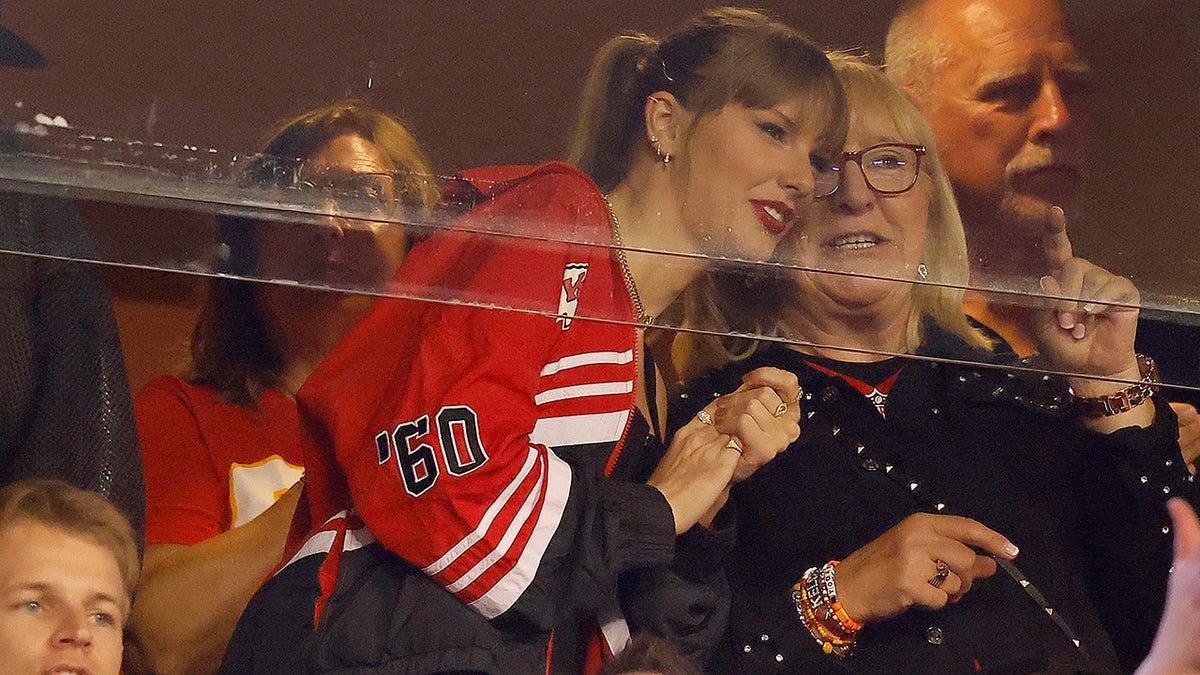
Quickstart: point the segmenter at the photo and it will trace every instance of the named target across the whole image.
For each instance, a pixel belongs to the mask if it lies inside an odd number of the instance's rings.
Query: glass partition
[[[462,217],[476,202],[459,193],[428,214],[385,203],[360,186],[309,181],[302,161],[261,155],[261,139],[280,118],[347,94],[402,116],[429,150],[438,171],[422,179],[443,188],[457,170],[490,163],[532,163],[562,157],[583,75],[593,50],[622,27],[664,31],[696,8],[648,8],[627,2],[618,11],[538,9],[538,20],[565,30],[534,34],[528,10],[396,7],[389,3],[300,10],[289,16],[261,7],[224,4],[190,17],[162,15],[137,25],[129,19],[149,12],[149,3],[125,0],[110,12],[85,19],[67,3],[5,3],[3,19],[48,55],[46,69],[0,71],[0,108],[11,144],[0,158],[0,190],[49,200],[65,222],[78,224],[87,237],[22,238],[14,228],[0,234],[0,255],[85,261],[100,266],[114,296],[134,386],[185,357],[191,325],[211,278],[229,278],[327,291],[476,305],[490,310],[557,315],[562,308],[520,284],[520,269],[504,297],[475,295],[453,286],[399,284],[378,275],[374,240],[394,235],[417,243],[452,231],[469,231],[482,240],[524,247],[533,260],[568,242],[604,249],[614,243],[554,222],[498,222]],[[1182,368],[1163,369],[1166,384],[1182,392],[1199,392],[1195,336],[1200,330],[1200,259],[1196,246],[1194,166],[1200,70],[1194,45],[1197,11],[1174,2],[1067,3],[1073,31],[1095,74],[1090,102],[1094,110],[1086,202],[1068,225],[1075,252],[1135,281],[1141,298],[1115,303],[1118,315],[1139,309],[1155,330],[1183,336],[1163,344],[1183,345]],[[1034,277],[947,279],[904,271],[808,266],[784,258],[751,261],[712,252],[637,246],[628,255],[652,255],[656,267],[696,268],[742,281],[748,303],[801,271],[818,278],[854,277],[930,294],[964,292],[976,302],[1035,311],[1071,295],[1046,291]],[[767,9],[833,47],[867,47],[877,59],[891,3],[862,0],[803,12],[792,3],[767,3]],[[655,327],[687,333],[798,342],[758,324],[714,323],[678,307],[655,319]],[[265,227],[276,229],[272,246],[295,248],[272,266],[238,263],[238,249]],[[321,241],[334,219],[350,239],[362,239],[336,274],[323,267]],[[165,316],[167,350],[139,327],[151,313]],[[1047,363],[1035,361],[990,367],[1055,371]],[[579,319],[623,323],[629,316],[584,314]],[[944,358],[927,350],[915,358]]]

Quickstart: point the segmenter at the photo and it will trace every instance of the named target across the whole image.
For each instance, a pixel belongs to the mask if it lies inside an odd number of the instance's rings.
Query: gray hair
[[[885,72],[895,84],[925,98],[934,77],[949,60],[947,47],[938,34],[932,30],[926,15],[928,0],[904,0],[891,21],[885,40],[884,53]]]

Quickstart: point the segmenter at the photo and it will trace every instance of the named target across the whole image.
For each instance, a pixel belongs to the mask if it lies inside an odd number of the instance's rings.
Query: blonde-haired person
[[[278,562],[300,493],[303,464],[295,392],[334,344],[369,310],[376,293],[388,282],[407,254],[409,235],[405,223],[423,223],[437,197],[437,185],[427,154],[402,124],[389,115],[354,101],[338,101],[281,123],[241,177],[248,187],[282,189],[323,208],[336,207],[317,221],[286,222],[244,217],[221,217],[221,235],[229,255],[221,271],[231,276],[214,280],[194,332],[191,358],[181,377],[163,376],[149,382],[135,400],[147,486],[147,542],[145,572],[134,609],[133,628],[154,670],[166,672],[215,672],[244,604]],[[255,278],[296,281],[292,284],[255,282]]]
[[[1134,667],[1148,648],[1171,559],[1169,527],[1162,504],[1171,494],[1197,498],[1175,439],[1175,422],[1165,401],[1150,396],[1133,349],[1136,314],[1137,291],[1128,281],[1069,255],[1065,234],[1048,241],[1064,253],[1054,273],[1043,281],[1048,294],[1085,299],[1083,303],[1062,302],[1037,314],[1042,369],[1078,375],[1059,377],[989,367],[989,362],[1018,363],[987,348],[990,340],[963,319],[961,286],[966,280],[964,241],[927,123],[880,71],[851,56],[831,55],[850,102],[851,122],[844,152],[818,181],[817,200],[777,249],[772,266],[777,293],[742,313],[740,329],[769,330],[788,342],[740,346],[740,359],[690,385],[676,402],[675,420],[688,419],[696,405],[753,369],[771,365],[795,372],[803,388],[804,435],[778,458],[732,490],[730,505],[737,519],[737,546],[727,565],[733,596],[729,631],[715,670],[719,672],[928,672],[1084,670],[1104,672]],[[744,295],[724,297],[718,308],[744,302]],[[1125,393],[1136,406],[1112,405]]]
[[[835,52],[828,54],[839,71],[847,96],[861,102],[856,115],[876,114],[891,118],[902,138],[921,139],[926,149],[920,163],[929,180],[930,192],[925,250],[918,264],[892,271],[899,278],[921,278],[928,283],[911,288],[913,311],[906,316],[904,350],[911,353],[919,349],[934,326],[973,347],[990,350],[997,342],[963,314],[962,299],[970,274],[963,227],[949,180],[937,155],[936,146],[927,122],[896,87],[888,86],[880,69],[856,56]],[[684,313],[689,324],[706,332],[682,332],[676,337],[673,349],[682,380],[691,380],[733,359],[744,357],[758,347],[757,340],[729,337],[737,333],[765,336],[786,335],[785,316],[772,310],[788,300],[788,286],[775,278],[780,270],[770,267],[730,266],[698,279],[683,294]]]
[[[116,675],[121,672],[124,630],[139,570],[138,552],[130,522],[110,503],[96,493],[85,491],[57,480],[29,479],[0,488],[0,660],[6,673],[86,672],[95,675]]]
[[[666,566],[674,560],[677,535],[692,531],[721,505],[728,485],[765,463],[799,434],[794,376],[765,368],[711,402],[703,417],[669,437],[662,435],[666,399],[659,374],[643,348],[643,330],[715,256],[758,259],[769,255],[813,190],[812,158],[839,146],[845,123],[842,91],[824,54],[796,32],[754,11],[715,8],[659,40],[636,34],[616,37],[600,51],[588,81],[574,157],[592,177],[562,163],[470,170],[450,182],[448,194],[474,208],[414,250],[396,280],[406,288],[436,286],[441,303],[386,298],[334,351],[299,392],[313,437],[306,481],[313,534],[248,607],[223,668],[232,673],[352,667],[362,671],[581,672],[607,651],[619,651],[639,622],[620,607],[628,572]],[[724,607],[716,596],[672,608],[685,633],[719,629]],[[685,253],[675,266],[647,250]]]

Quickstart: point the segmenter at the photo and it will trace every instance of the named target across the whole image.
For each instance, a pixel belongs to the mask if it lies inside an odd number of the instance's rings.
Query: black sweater
[[[1133,668],[1148,650],[1162,608],[1172,544],[1164,502],[1169,495],[1196,496],[1196,489],[1179,456],[1173,413],[1157,398],[1157,421],[1150,429],[1126,429],[1107,436],[1081,430],[1059,380],[994,368],[907,359],[887,403],[887,419],[845,381],[808,367],[805,355],[780,347],[769,347],[692,384],[673,399],[675,424],[683,423],[715,393],[733,390],[744,372],[766,364],[795,372],[809,396],[803,402],[802,437],[786,451],[734,490],[730,505],[736,512],[738,541],[727,568],[733,596],[729,629],[711,670],[723,673],[844,672],[1104,672]],[[919,510],[970,516],[1004,535],[1022,549],[1016,565],[1067,622],[1083,648],[1081,652],[1034,598],[1003,570],[977,583],[961,602],[936,612],[918,608],[863,629],[854,654],[843,660],[824,654],[800,623],[789,590],[807,568],[845,557]],[[938,354],[980,363],[989,358],[940,333]]]

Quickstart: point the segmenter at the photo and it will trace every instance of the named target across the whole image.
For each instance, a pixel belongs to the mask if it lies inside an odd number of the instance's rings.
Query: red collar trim
[[[865,396],[869,396],[876,391],[885,395],[889,394],[904,366],[899,367],[896,372],[877,386],[873,386],[861,380],[809,361],[806,361],[807,365],[827,375],[840,378],[847,382],[856,390]]]

